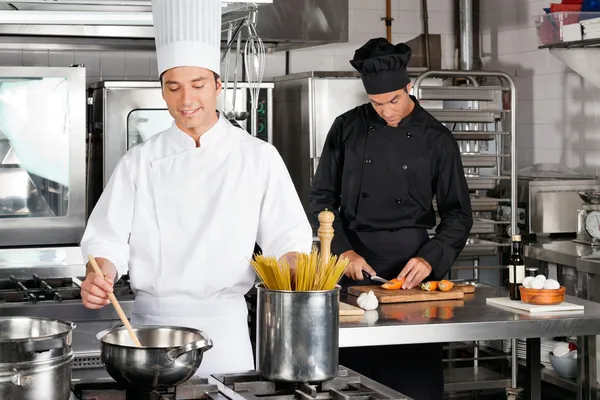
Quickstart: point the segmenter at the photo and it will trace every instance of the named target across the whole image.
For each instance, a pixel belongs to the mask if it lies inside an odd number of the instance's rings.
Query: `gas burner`
[[[37,274],[33,274],[31,278],[18,278],[12,275],[7,278],[0,279],[0,303],[10,303],[29,302],[33,303],[44,302],[61,302],[64,300],[80,300],[80,288],[73,281],[72,277],[64,278],[41,278]],[[114,286],[115,295],[119,298],[123,298],[129,296],[134,297],[129,286],[129,277],[125,274]],[[84,277],[78,277],[79,280],[84,280]]]
[[[385,387],[355,372],[340,366],[337,377],[330,380],[315,384],[301,383],[286,383],[269,381],[261,377],[255,372],[236,374],[215,375],[214,378],[221,382],[238,395],[247,400],[293,400],[360,400],[371,399],[404,400],[406,397]]]
[[[83,400],[227,400],[220,394],[217,386],[208,383],[208,379],[193,378],[180,386],[164,389],[142,392],[124,388],[123,386],[115,382],[87,383],[83,383],[75,385],[72,391],[76,398]]]

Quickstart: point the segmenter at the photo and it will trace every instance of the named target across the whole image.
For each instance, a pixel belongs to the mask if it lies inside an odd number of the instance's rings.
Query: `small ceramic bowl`
[[[535,289],[520,287],[521,301],[531,304],[542,305],[553,305],[562,303],[564,300],[566,291],[566,287],[561,287],[558,289]]]

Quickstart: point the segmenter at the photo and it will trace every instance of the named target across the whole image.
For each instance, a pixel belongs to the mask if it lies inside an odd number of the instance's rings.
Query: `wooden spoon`
[[[334,236],[334,230],[332,225],[334,221],[335,217],[333,213],[326,209],[319,213],[318,218],[320,225],[318,229],[318,236],[320,241],[321,253],[321,261],[323,266],[327,265],[329,261],[331,253],[331,243]]]
[[[127,330],[135,346],[142,347],[130,323],[115,296],[111,291],[108,295],[109,298],[116,311]],[[103,274],[94,258],[89,254],[88,258],[96,274],[98,274],[104,278],[104,274]]]

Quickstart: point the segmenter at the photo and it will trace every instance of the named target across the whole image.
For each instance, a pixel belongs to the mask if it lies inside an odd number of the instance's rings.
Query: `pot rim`
[[[275,290],[269,289],[265,287],[263,282],[259,282],[253,286],[259,291],[277,293],[281,293],[298,294],[296,295],[304,294],[304,295],[312,293],[317,293],[322,294],[339,292],[341,289],[341,285],[337,284],[334,289],[330,290],[308,291],[285,290]]]
[[[0,339],[0,344],[15,344],[36,341],[42,341],[46,340],[59,338],[66,335],[70,333],[76,328],[76,324],[70,321],[65,320],[41,317],[17,316],[7,316],[5,317],[0,317],[0,322],[4,320],[33,320],[50,322],[65,325],[66,331],[49,335],[34,337],[27,338],[9,339]]]
[[[157,329],[164,329],[184,331],[200,334],[201,338],[197,340],[195,340],[179,345],[165,347],[151,346],[144,346],[138,347],[133,344],[119,344],[111,343],[105,340],[105,337],[110,334],[121,331],[125,331],[128,329],[124,326],[121,326],[100,331],[96,336],[98,340],[100,340],[102,344],[106,345],[115,346],[122,348],[129,348],[137,350],[169,350],[187,345],[187,344],[196,342],[199,340],[211,340],[204,331],[197,329],[188,327],[168,325],[142,325],[140,326],[132,326],[134,332],[139,331]]]

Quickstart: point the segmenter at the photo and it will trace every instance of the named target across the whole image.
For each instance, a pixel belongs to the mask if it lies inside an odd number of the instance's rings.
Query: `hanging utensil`
[[[252,121],[251,132],[253,136],[257,136],[257,112],[259,92],[264,73],[265,57],[265,50],[263,42],[259,37],[256,30],[256,11],[254,11],[249,19],[247,23],[248,31],[248,38],[246,43],[244,52],[245,56],[245,62],[252,107],[251,109]]]
[[[228,45],[225,53],[224,59],[225,63],[223,76],[221,78],[223,86],[223,113],[225,117],[229,119],[229,114],[227,102],[227,84],[229,79],[229,75],[230,51],[231,46]],[[227,42],[228,44],[232,41],[233,33],[233,23],[229,23],[228,32],[228,37]]]
[[[241,55],[241,32],[237,38],[236,57],[234,77],[233,105],[232,109],[234,110],[232,117],[238,121],[245,120],[248,116],[247,112],[240,111],[236,111],[236,99],[238,88],[238,81],[237,77],[240,63],[239,63]]]

